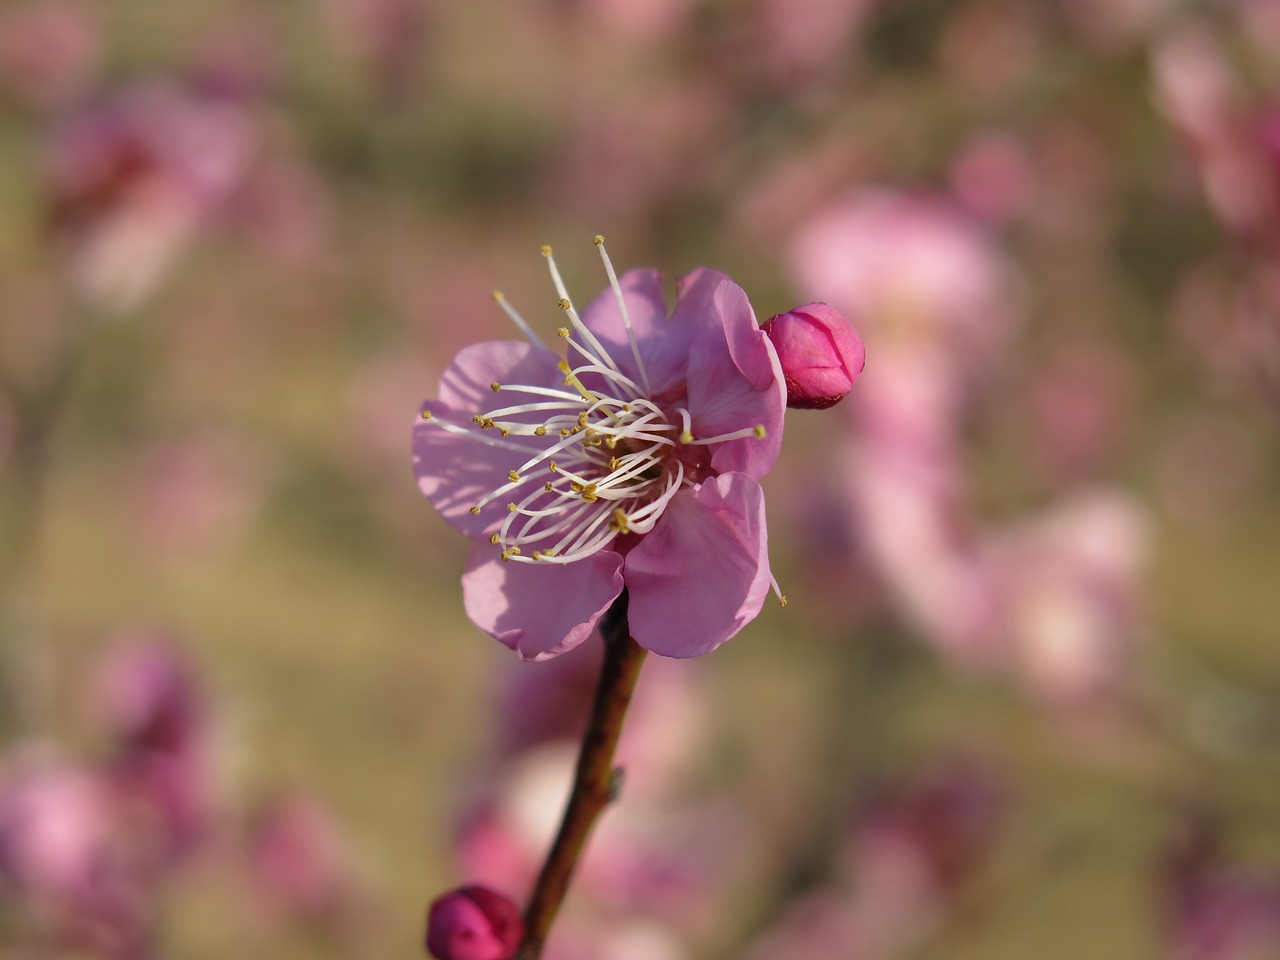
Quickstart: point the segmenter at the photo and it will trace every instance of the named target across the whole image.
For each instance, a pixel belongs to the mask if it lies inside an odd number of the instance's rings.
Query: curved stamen
[[[764,426],[758,423],[756,426],[739,430],[709,438],[702,438],[683,440],[688,445],[707,445],[748,438],[763,439],[766,435]]]
[[[598,249],[616,299],[635,363],[646,393],[651,393],[652,389],[640,352],[631,322],[629,311],[613,266],[604,246],[604,236],[596,235],[594,242]]]
[[[492,296],[510,319],[532,344],[543,349],[547,349],[546,345],[538,336],[515,308],[510,305],[502,291],[494,289]]]
[[[543,246],[542,251],[547,261],[550,273],[559,298],[559,304],[565,311],[574,329],[596,355],[596,362],[612,366],[616,370],[618,369],[610,356],[594,335],[583,323],[574,308],[557,267],[550,246]]]
[[[530,449],[528,445],[503,440],[450,422],[434,414],[430,419],[423,418],[425,422],[435,425],[446,432],[465,437],[478,443],[491,447],[524,453]]]

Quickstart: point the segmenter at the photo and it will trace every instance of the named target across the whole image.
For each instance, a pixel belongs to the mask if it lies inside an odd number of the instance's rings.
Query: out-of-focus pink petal
[[[517,652],[525,660],[544,660],[569,650],[589,637],[597,622],[623,588],[622,557],[611,551],[602,551],[571,564],[503,561],[494,545],[481,541],[472,548],[463,577],[464,604],[469,617],[477,626]]]
[[[766,474],[776,460],[781,442],[786,400],[786,386],[775,350],[758,325],[744,290],[725,278],[714,290],[703,312],[718,322],[704,325],[696,335],[688,366],[688,402],[695,438],[709,438],[763,425],[764,438],[749,437],[717,444],[712,447],[712,466],[718,473],[741,472],[757,479]]]
[[[660,655],[685,658],[705,654],[730,638],[759,613],[770,586],[763,492],[756,481],[743,473],[729,473],[707,480],[696,491],[675,496],[658,524],[626,555],[625,575],[629,593],[629,621],[633,637],[642,646]]]

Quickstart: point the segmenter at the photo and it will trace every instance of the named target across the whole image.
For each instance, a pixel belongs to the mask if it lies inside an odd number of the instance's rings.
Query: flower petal
[[[656,526],[626,555],[624,575],[629,592],[629,622],[632,635],[641,646],[666,657],[694,657],[708,652],[733,636],[759,613],[771,584],[768,560],[763,490],[755,480],[743,473],[727,473],[705,481],[697,490],[674,497]]]
[[[555,354],[518,340],[472,344],[461,351],[441,378],[439,400],[426,400],[414,426],[412,446],[414,472],[419,488],[448,522],[469,537],[479,537],[495,530],[507,514],[505,496],[485,506],[478,516],[469,511],[479,500],[507,482],[507,474],[531,458],[544,445],[533,438],[514,435],[503,438],[496,429],[482,430],[472,422],[473,415],[526,399],[512,391],[512,399],[493,393],[491,383],[564,387]],[[535,423],[534,414],[511,418]],[[423,421],[421,411],[430,411],[431,419]]]
[[[744,290],[724,277],[700,306],[703,319],[691,348],[688,371],[688,403],[695,437],[708,438],[760,426],[766,431],[762,440],[752,437],[716,444],[712,449],[712,465],[719,473],[742,472],[757,479],[768,473],[776,459],[781,445],[786,399],[786,387],[776,352],[764,332],[759,328]]]
[[[472,548],[462,580],[465,608],[471,620],[481,629],[517,652],[523,660],[545,660],[570,650],[586,639],[623,587],[622,556],[606,549],[576,562],[564,564],[534,562],[502,561],[496,548],[482,541]]]
[[[564,389],[563,377],[558,368],[560,357],[550,351],[523,341],[490,341],[468,345],[460,351],[441,377],[439,398],[452,409],[477,414],[507,403],[496,399],[491,387],[491,383],[536,385]]]
[[[663,277],[661,272],[651,269],[633,269],[619,276],[619,283],[648,380],[649,396],[661,396],[682,387],[686,370],[689,343],[693,332],[692,327],[668,321],[668,310],[662,289]],[[621,371],[643,388],[645,382],[639,373],[613,290],[608,286],[582,310],[581,315],[584,324],[606,349]]]

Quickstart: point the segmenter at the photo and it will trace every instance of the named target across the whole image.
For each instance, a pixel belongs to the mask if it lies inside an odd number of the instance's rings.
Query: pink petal
[[[414,472],[419,488],[447,521],[469,537],[480,537],[494,529],[506,518],[506,497],[487,505],[478,516],[470,514],[471,507],[506,481],[508,472],[522,465],[544,445],[533,438],[513,436],[502,438],[496,430],[481,431],[471,420],[474,415],[533,398],[513,392],[494,394],[491,383],[564,387],[554,354],[518,340],[474,344],[460,351],[442,377],[439,400],[427,400],[421,409],[431,411],[432,421],[416,420],[412,440]],[[467,430],[466,436],[443,429],[441,421]]]
[[[711,464],[720,473],[741,472],[758,479],[770,470],[780,451],[787,390],[774,348],[758,325],[744,290],[724,277],[700,308],[704,319],[692,346],[688,371],[688,403],[695,437],[708,438],[758,426],[765,427],[764,439],[747,438],[714,445]]]
[[[622,557],[607,549],[584,559],[567,564],[502,561],[497,547],[482,541],[472,548],[462,580],[466,612],[478,627],[517,652],[525,660],[545,660],[565,652],[583,642],[623,588]]]
[[[668,311],[662,288],[663,275],[654,269],[634,269],[620,275],[619,282],[648,380],[650,396],[660,396],[683,387],[690,339],[694,330],[689,325],[668,320]],[[644,389],[645,382],[639,373],[613,289],[607,287],[581,311],[582,322],[600,341],[623,373]]]
[[[629,621],[633,637],[642,646],[665,657],[691,657],[704,654],[728,640],[759,613],[771,584],[767,553],[767,538],[763,493],[758,483],[743,473],[729,473],[707,480],[695,492],[675,495],[654,530],[643,537],[625,558],[625,577],[629,593]]]
[[[449,407],[471,415],[520,402],[525,398],[512,400],[507,395],[495,395],[491,388],[491,383],[535,385],[564,389],[563,377],[558,368],[560,357],[550,351],[523,341],[488,341],[469,345],[460,351],[441,377],[439,397]]]

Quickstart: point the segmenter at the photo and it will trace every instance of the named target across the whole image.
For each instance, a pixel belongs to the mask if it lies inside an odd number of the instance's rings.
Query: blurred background
[[[606,284],[590,237],[603,232],[615,262],[679,275],[705,263],[743,284],[761,320],[812,299],[837,306],[867,341],[867,371],[839,408],[790,414],[781,461],[767,483],[773,566],[788,597],[710,657],[647,663],[623,748],[628,788],[597,834],[548,960],[1280,958],[1280,6],[1272,0],[531,0],[327,0],[311,3],[7,0],[0,10],[0,937],[5,957],[417,957],[425,902],[448,885],[478,879],[523,898],[558,812],[598,650],[524,666],[465,620],[458,581],[467,545],[416,492],[407,449],[415,410],[461,345],[515,335],[489,295],[496,287],[543,331],[559,321],[539,245],[550,242],[579,303]]]

